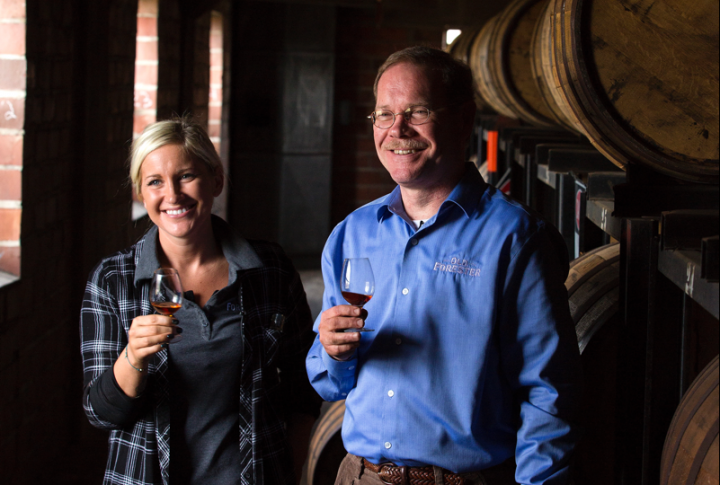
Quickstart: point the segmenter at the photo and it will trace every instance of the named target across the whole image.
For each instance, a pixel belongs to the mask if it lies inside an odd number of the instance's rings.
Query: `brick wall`
[[[87,275],[99,259],[127,246],[145,230],[146,220],[135,225],[130,218],[131,190],[127,181],[127,153],[133,133],[136,45],[137,29],[148,42],[138,48],[139,59],[152,61],[153,26],[138,16],[138,0],[106,0],[98,3],[81,0],[27,0],[27,36],[23,32],[24,1],[0,0],[0,17],[14,20],[0,24],[0,43],[12,50],[0,52],[0,100],[10,92],[20,93],[12,99],[23,99],[25,61],[18,56],[27,51],[27,96],[24,104],[14,104],[13,126],[7,124],[0,108],[0,200],[14,202],[10,212],[0,213],[0,227],[9,232],[0,236],[0,241],[22,241],[22,278],[0,289],[0,443],[0,466],[3,484],[37,483],[76,484],[101,482],[106,452],[106,434],[89,426],[81,408],[82,378],[78,329],[79,308]],[[209,87],[210,14],[189,14],[180,8],[180,0],[160,0],[157,9],[158,80],[157,103],[159,118],[192,110],[207,118]],[[199,33],[189,44],[181,42],[188,29],[195,33],[196,25]],[[152,14],[152,2],[141,1],[141,13]],[[184,48],[192,53],[183,59]],[[22,215],[18,210],[22,195]]]
[[[158,72],[158,0],[139,0],[137,15],[136,51],[135,74],[134,111],[133,133],[136,138],[147,125],[156,121]]]
[[[79,471],[95,472],[94,483],[99,483],[104,459],[104,433],[89,435],[80,404],[82,385],[78,330],[79,306],[87,273],[100,257],[127,245],[132,228],[129,218],[130,192],[125,184],[127,144],[132,135],[133,83],[137,0],[116,0],[101,2],[27,0],[27,35],[17,35],[18,42],[27,39],[27,94],[24,113],[24,142],[13,151],[22,154],[22,278],[0,289],[0,429],[0,466],[3,483],[83,483]],[[3,0],[1,11],[9,2]]]
[[[181,18],[179,7],[177,0],[159,0],[159,14],[157,22],[158,36],[158,66],[157,89],[157,119],[167,119],[178,113],[181,87],[181,47],[182,43]]]
[[[192,77],[193,81],[192,86],[192,101],[191,108],[193,113],[196,118],[204,127],[208,128],[209,110],[210,82],[210,36],[211,12],[208,11],[202,15],[195,21],[194,28],[194,50],[192,59],[194,59]]]
[[[0,271],[15,276],[20,276],[20,244],[22,179],[23,135],[25,116],[26,63],[25,56],[25,6],[23,0],[0,0]]]
[[[220,12],[212,11],[210,19],[209,46],[209,84],[210,88],[209,97],[208,133],[217,150],[220,154],[222,114],[223,94],[223,64],[224,60],[223,41],[223,16]]]
[[[339,8],[337,14],[336,74],[335,81],[335,118],[333,148],[331,221],[334,225],[355,209],[393,190],[395,184],[389,176],[378,159],[374,146],[372,127],[367,117],[374,108],[373,84],[378,68],[391,53],[409,46],[421,44],[439,48],[441,43],[442,29],[435,27],[402,25],[385,20],[379,29],[377,25],[378,17],[374,11],[345,8]]]

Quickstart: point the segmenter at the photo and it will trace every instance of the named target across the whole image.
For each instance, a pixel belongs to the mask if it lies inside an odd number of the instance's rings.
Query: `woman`
[[[223,188],[224,176],[219,157],[203,128],[185,118],[150,124],[132,146],[130,177],[134,188],[154,225],[137,244],[102,261],[90,275],[81,312],[81,335],[84,372],[84,408],[92,425],[111,431],[104,484],[253,484],[280,485],[296,483],[305,457],[311,427],[319,411],[320,400],[308,383],[303,362],[314,337],[310,313],[298,274],[278,245],[244,240],[223,221],[211,214],[212,202]],[[155,268],[170,267],[177,269],[186,292],[182,308],[172,317],[154,314],[149,302],[149,286]]]

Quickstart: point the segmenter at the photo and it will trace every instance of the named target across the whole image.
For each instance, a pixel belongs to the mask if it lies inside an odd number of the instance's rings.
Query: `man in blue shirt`
[[[570,458],[578,433],[572,423],[579,382],[579,356],[564,283],[568,270],[567,251],[556,230],[484,182],[474,166],[464,162],[465,147],[472,131],[475,110],[471,72],[443,51],[415,46],[393,54],[380,68],[375,84],[376,108],[371,117],[378,156],[398,186],[393,192],[353,212],[334,229],[325,246],[322,263],[325,286],[322,313],[314,325],[318,336],[306,359],[309,379],[320,395],[328,401],[347,400],[342,435],[348,454],[341,466],[336,484],[423,483],[485,485],[559,485],[568,483]],[[369,258],[375,275],[375,294],[362,310],[344,303],[339,284],[344,258]],[[375,332],[343,331],[365,326]]]

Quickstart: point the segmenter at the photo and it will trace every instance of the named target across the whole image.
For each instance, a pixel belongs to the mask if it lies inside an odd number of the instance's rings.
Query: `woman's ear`
[[[224,173],[222,167],[215,168],[214,178],[215,184],[215,189],[213,195],[214,197],[218,197],[222,192],[224,185],[224,177],[225,179]]]

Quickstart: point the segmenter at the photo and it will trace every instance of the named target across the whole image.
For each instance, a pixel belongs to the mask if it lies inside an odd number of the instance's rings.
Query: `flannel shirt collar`
[[[214,235],[220,241],[223,252],[229,264],[229,285],[237,279],[238,272],[251,269],[260,268],[264,266],[259,257],[248,241],[231,228],[222,218],[212,215],[212,224]],[[157,256],[158,242],[158,227],[154,224],[147,232],[138,246],[138,260],[135,273],[134,284],[138,285],[142,280],[152,279],[154,271],[161,265]]]

